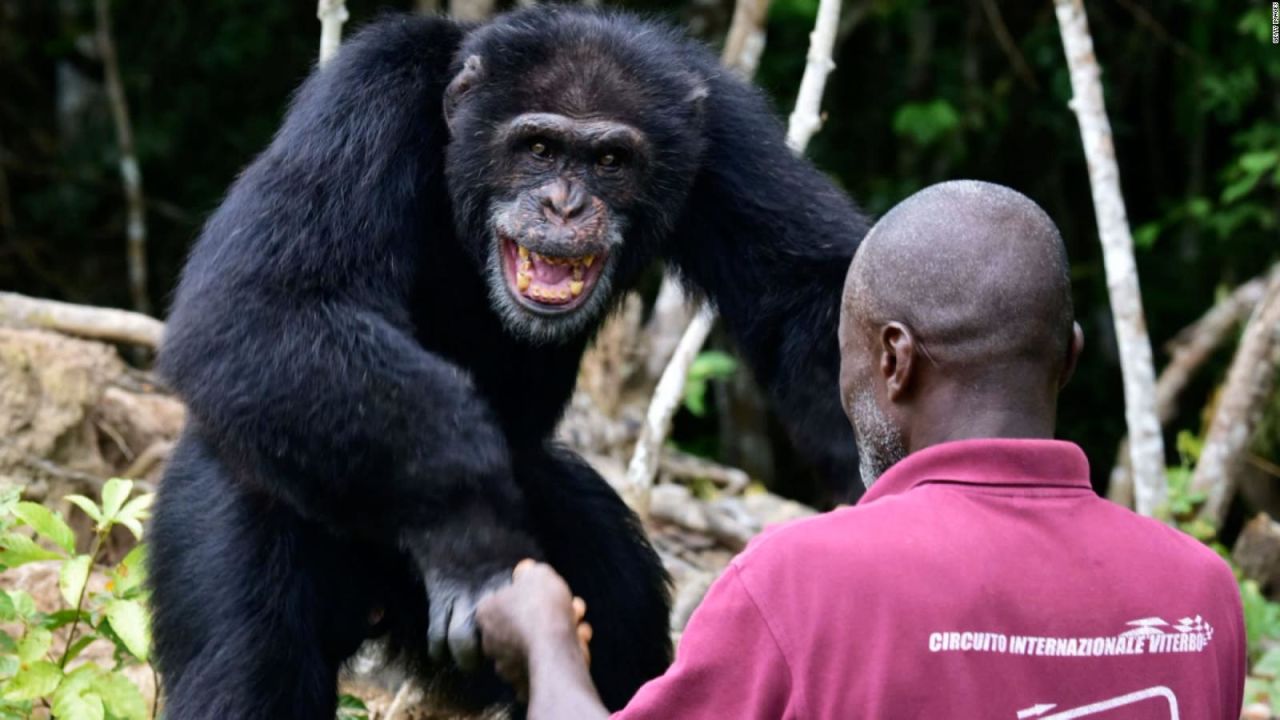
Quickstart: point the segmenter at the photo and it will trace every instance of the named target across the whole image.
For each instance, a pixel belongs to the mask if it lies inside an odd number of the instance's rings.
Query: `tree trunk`
[[[97,39],[103,65],[105,86],[119,148],[119,166],[126,203],[126,254],[130,295],[134,309],[143,314],[150,314],[146,259],[146,231],[145,204],[140,167],[137,159],[129,114],[111,29],[109,0],[96,0]]]
[[[350,18],[344,0],[318,0],[317,17],[321,23],[321,35],[319,49],[318,63],[322,65],[332,58],[337,51],[341,42],[343,24]]]
[[[1110,124],[1106,113],[1100,74],[1082,0],[1054,0],[1069,69],[1073,94],[1070,104],[1079,122],[1088,168],[1122,370],[1125,405],[1138,513],[1151,516],[1166,503],[1167,487],[1162,431],[1156,409],[1155,377],[1150,343],[1147,333],[1130,230],[1121,189]]]

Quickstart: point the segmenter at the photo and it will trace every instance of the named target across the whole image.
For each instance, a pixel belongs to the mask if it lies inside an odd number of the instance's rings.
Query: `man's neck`
[[[1050,439],[1054,437],[1056,407],[1054,401],[1035,398],[1035,393],[1024,393],[1012,388],[1004,390],[997,396],[992,393],[977,393],[970,389],[953,386],[929,393],[928,398],[922,398],[906,440],[907,452],[915,452],[939,443],[978,438],[1005,438]]]

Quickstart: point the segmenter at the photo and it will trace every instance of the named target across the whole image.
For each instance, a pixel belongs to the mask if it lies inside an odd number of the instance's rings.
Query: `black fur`
[[[634,517],[595,472],[549,439],[572,389],[581,353],[600,319],[568,339],[541,343],[511,333],[491,304],[484,276],[484,207],[494,190],[482,137],[495,121],[556,101],[559,112],[591,112],[624,119],[642,129],[658,151],[657,169],[638,197],[611,286],[615,299],[660,258],[712,299],[807,456],[856,483],[856,458],[837,396],[835,328],[843,276],[866,221],[824,176],[786,149],[783,129],[759,93],[721,71],[709,52],[666,29],[628,17],[557,7],[516,12],[474,30],[440,18],[392,16],[363,29],[303,85],[272,145],[239,178],[197,242],[179,287],[160,367],[189,405],[189,425],[164,480],[155,517],[151,565],[157,662],[164,676],[168,718],[332,718],[337,668],[372,630],[389,636],[423,675],[470,704],[502,698],[490,674],[465,674],[424,657],[428,606],[422,576],[436,572],[477,588],[528,555],[548,559],[586,600],[594,629],[592,672],[607,704],[616,709],[669,662],[667,579]],[[485,59],[486,81],[456,110],[453,144],[441,110],[445,87],[473,53]],[[562,78],[574,78],[585,94],[550,92]]]

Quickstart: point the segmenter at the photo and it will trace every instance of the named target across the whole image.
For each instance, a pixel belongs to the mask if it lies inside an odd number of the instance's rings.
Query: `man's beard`
[[[890,467],[905,457],[907,453],[899,431],[882,412],[869,389],[857,392],[853,407],[853,423],[859,455],[859,466],[862,482],[869,489],[874,481]]]

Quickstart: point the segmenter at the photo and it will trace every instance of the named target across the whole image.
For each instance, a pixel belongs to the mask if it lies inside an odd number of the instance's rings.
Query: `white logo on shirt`
[[[1011,635],[1003,633],[976,631],[947,631],[930,633],[928,637],[929,652],[979,652],[1033,656],[1062,657],[1094,657],[1172,653],[1199,653],[1207,647],[1213,635],[1213,627],[1199,615],[1182,618],[1172,625],[1159,617],[1142,618],[1126,623],[1131,629],[1109,636],[1057,637],[1029,635]]]
[[[1167,703],[1170,720],[1179,720],[1179,712],[1177,700],[1173,692],[1168,687],[1156,686],[1151,688],[1082,706],[1060,711],[1050,715],[1043,714],[1057,707],[1056,703],[1040,704],[1016,712],[1018,720],[1066,720],[1105,713],[1105,712],[1151,699],[1162,699]]]

